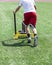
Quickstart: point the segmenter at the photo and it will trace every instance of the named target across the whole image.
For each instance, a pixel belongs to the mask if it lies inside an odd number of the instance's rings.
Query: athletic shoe
[[[38,37],[36,35],[34,38],[34,45],[32,46],[36,47],[38,44]]]
[[[28,43],[31,43],[31,38],[32,37],[28,38]]]

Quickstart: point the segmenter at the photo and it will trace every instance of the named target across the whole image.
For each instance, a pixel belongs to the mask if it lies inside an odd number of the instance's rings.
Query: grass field
[[[13,2],[0,2],[0,65],[52,65],[52,3],[47,3],[49,2],[45,3],[47,2],[41,3],[43,2],[36,3],[37,7],[37,17],[38,17],[37,21],[37,25],[38,37],[39,37],[38,42],[38,46],[35,48],[30,47],[32,46],[27,46],[27,39],[10,40],[13,36],[14,34],[14,28],[13,24],[14,26],[13,19],[13,15],[12,11],[14,10],[17,5],[17,3],[15,2],[11,3]],[[21,8],[19,12],[17,14],[17,21],[18,27],[17,28],[18,30],[21,29],[21,23],[23,19],[23,13],[22,15],[23,11],[23,8]],[[33,46],[33,40],[32,38],[32,43],[31,43]]]

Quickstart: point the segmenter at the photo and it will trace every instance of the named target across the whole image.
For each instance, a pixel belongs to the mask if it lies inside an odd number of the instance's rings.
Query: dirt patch
[[[19,0],[17,0],[0,0],[0,2],[15,2]]]
[[[0,2],[14,2],[19,0],[0,0]],[[34,1],[41,2],[52,2],[52,0],[36,0]]]
[[[34,1],[41,2],[52,2],[52,0],[36,0]]]

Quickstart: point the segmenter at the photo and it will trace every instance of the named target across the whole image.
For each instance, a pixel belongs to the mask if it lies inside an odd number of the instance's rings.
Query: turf
[[[44,2],[38,2],[36,3],[37,7],[37,24],[38,38],[39,36],[38,42],[38,46],[34,48],[30,46],[26,45],[29,43],[27,43],[27,39],[22,39],[24,40],[20,39],[16,40],[11,40],[12,36],[13,38],[14,32],[14,28],[13,24],[14,26],[13,19],[13,15],[12,11],[14,10],[17,5],[17,3],[15,2],[0,2],[0,65],[52,65],[52,3],[49,2],[45,3],[47,2],[42,3]],[[23,18],[23,8],[21,8],[19,12],[15,15],[17,15],[17,28],[18,30],[21,29],[21,25]],[[33,44],[33,38],[31,44],[32,46]]]

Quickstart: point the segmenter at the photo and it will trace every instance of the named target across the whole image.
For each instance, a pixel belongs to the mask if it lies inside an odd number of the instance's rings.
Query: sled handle
[[[17,33],[16,26],[16,14],[14,12],[14,27],[15,35]]]

